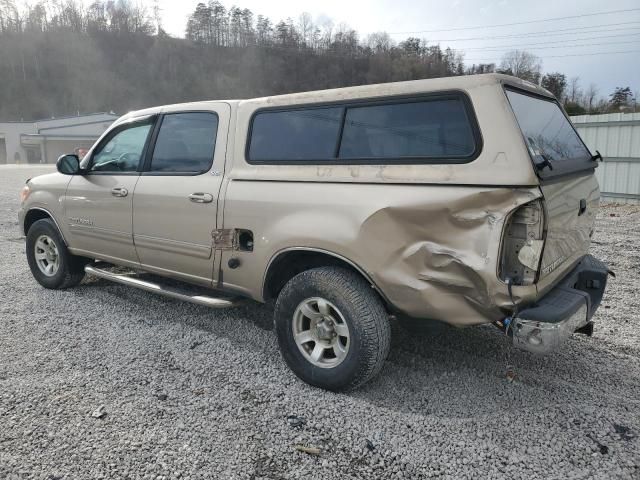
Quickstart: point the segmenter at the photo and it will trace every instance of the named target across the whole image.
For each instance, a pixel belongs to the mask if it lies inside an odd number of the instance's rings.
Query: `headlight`
[[[30,195],[31,191],[30,187],[27,185],[25,185],[20,192],[20,198],[22,203],[24,203]]]

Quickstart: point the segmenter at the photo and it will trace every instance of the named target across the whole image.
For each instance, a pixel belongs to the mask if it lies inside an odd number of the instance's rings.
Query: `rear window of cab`
[[[283,109],[260,109],[252,116],[246,155],[248,163],[279,164],[342,164],[465,163],[473,160],[479,153],[481,145],[478,126],[469,100],[463,93],[452,93],[391,100],[364,101],[342,104],[299,106]]]

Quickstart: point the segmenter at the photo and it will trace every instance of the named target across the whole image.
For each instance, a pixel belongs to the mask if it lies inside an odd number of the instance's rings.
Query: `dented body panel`
[[[236,289],[263,300],[263,284],[267,266],[278,253],[291,247],[316,249],[337,253],[360,267],[395,309],[411,316],[443,320],[456,325],[478,324],[502,318],[511,304],[505,283],[497,281],[496,265],[505,218],[514,209],[541,196],[538,188],[448,187],[339,183],[331,186],[331,195],[326,194],[326,184],[314,182],[286,182],[275,188],[272,182],[250,181],[233,181],[228,187],[225,200],[225,225],[243,225],[257,233],[253,252],[223,251],[222,265],[232,258],[239,258],[244,267],[224,272],[224,287]],[[533,301],[538,293],[535,286],[514,288],[515,301]]]

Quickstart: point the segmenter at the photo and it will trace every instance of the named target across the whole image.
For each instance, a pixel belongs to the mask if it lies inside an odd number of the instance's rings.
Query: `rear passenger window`
[[[468,114],[468,108],[462,96],[457,94],[447,94],[429,98],[392,101],[374,101],[327,107],[314,107],[275,111],[261,111],[255,114],[251,129],[248,156],[249,162],[266,163],[284,163],[289,162],[318,164],[325,163],[343,164],[356,163],[445,163],[471,159],[477,149],[472,120]]]
[[[383,158],[390,159],[406,157],[432,157],[439,158],[471,156],[475,149],[474,137],[462,101],[457,99],[416,102],[356,107],[347,109],[339,157],[347,159],[352,158]]]
[[[249,153],[249,159],[256,161],[287,161],[322,160],[334,158],[342,121],[342,107],[334,108],[312,108],[297,110],[262,112],[256,114],[253,120]]]
[[[213,161],[218,123],[217,115],[213,113],[199,112],[183,113],[167,114],[163,118],[154,149],[151,162],[150,171],[156,172],[201,173],[209,170]]]

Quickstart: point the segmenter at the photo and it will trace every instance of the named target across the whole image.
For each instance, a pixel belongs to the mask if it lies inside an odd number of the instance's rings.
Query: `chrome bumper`
[[[605,264],[591,255],[586,255],[579,263],[562,281],[534,305],[520,311],[511,323],[510,329],[512,333],[513,343],[518,348],[541,354],[548,353],[556,349],[570,336],[577,330],[584,329],[590,322],[592,317],[599,306],[606,286],[608,274],[612,273]]]

